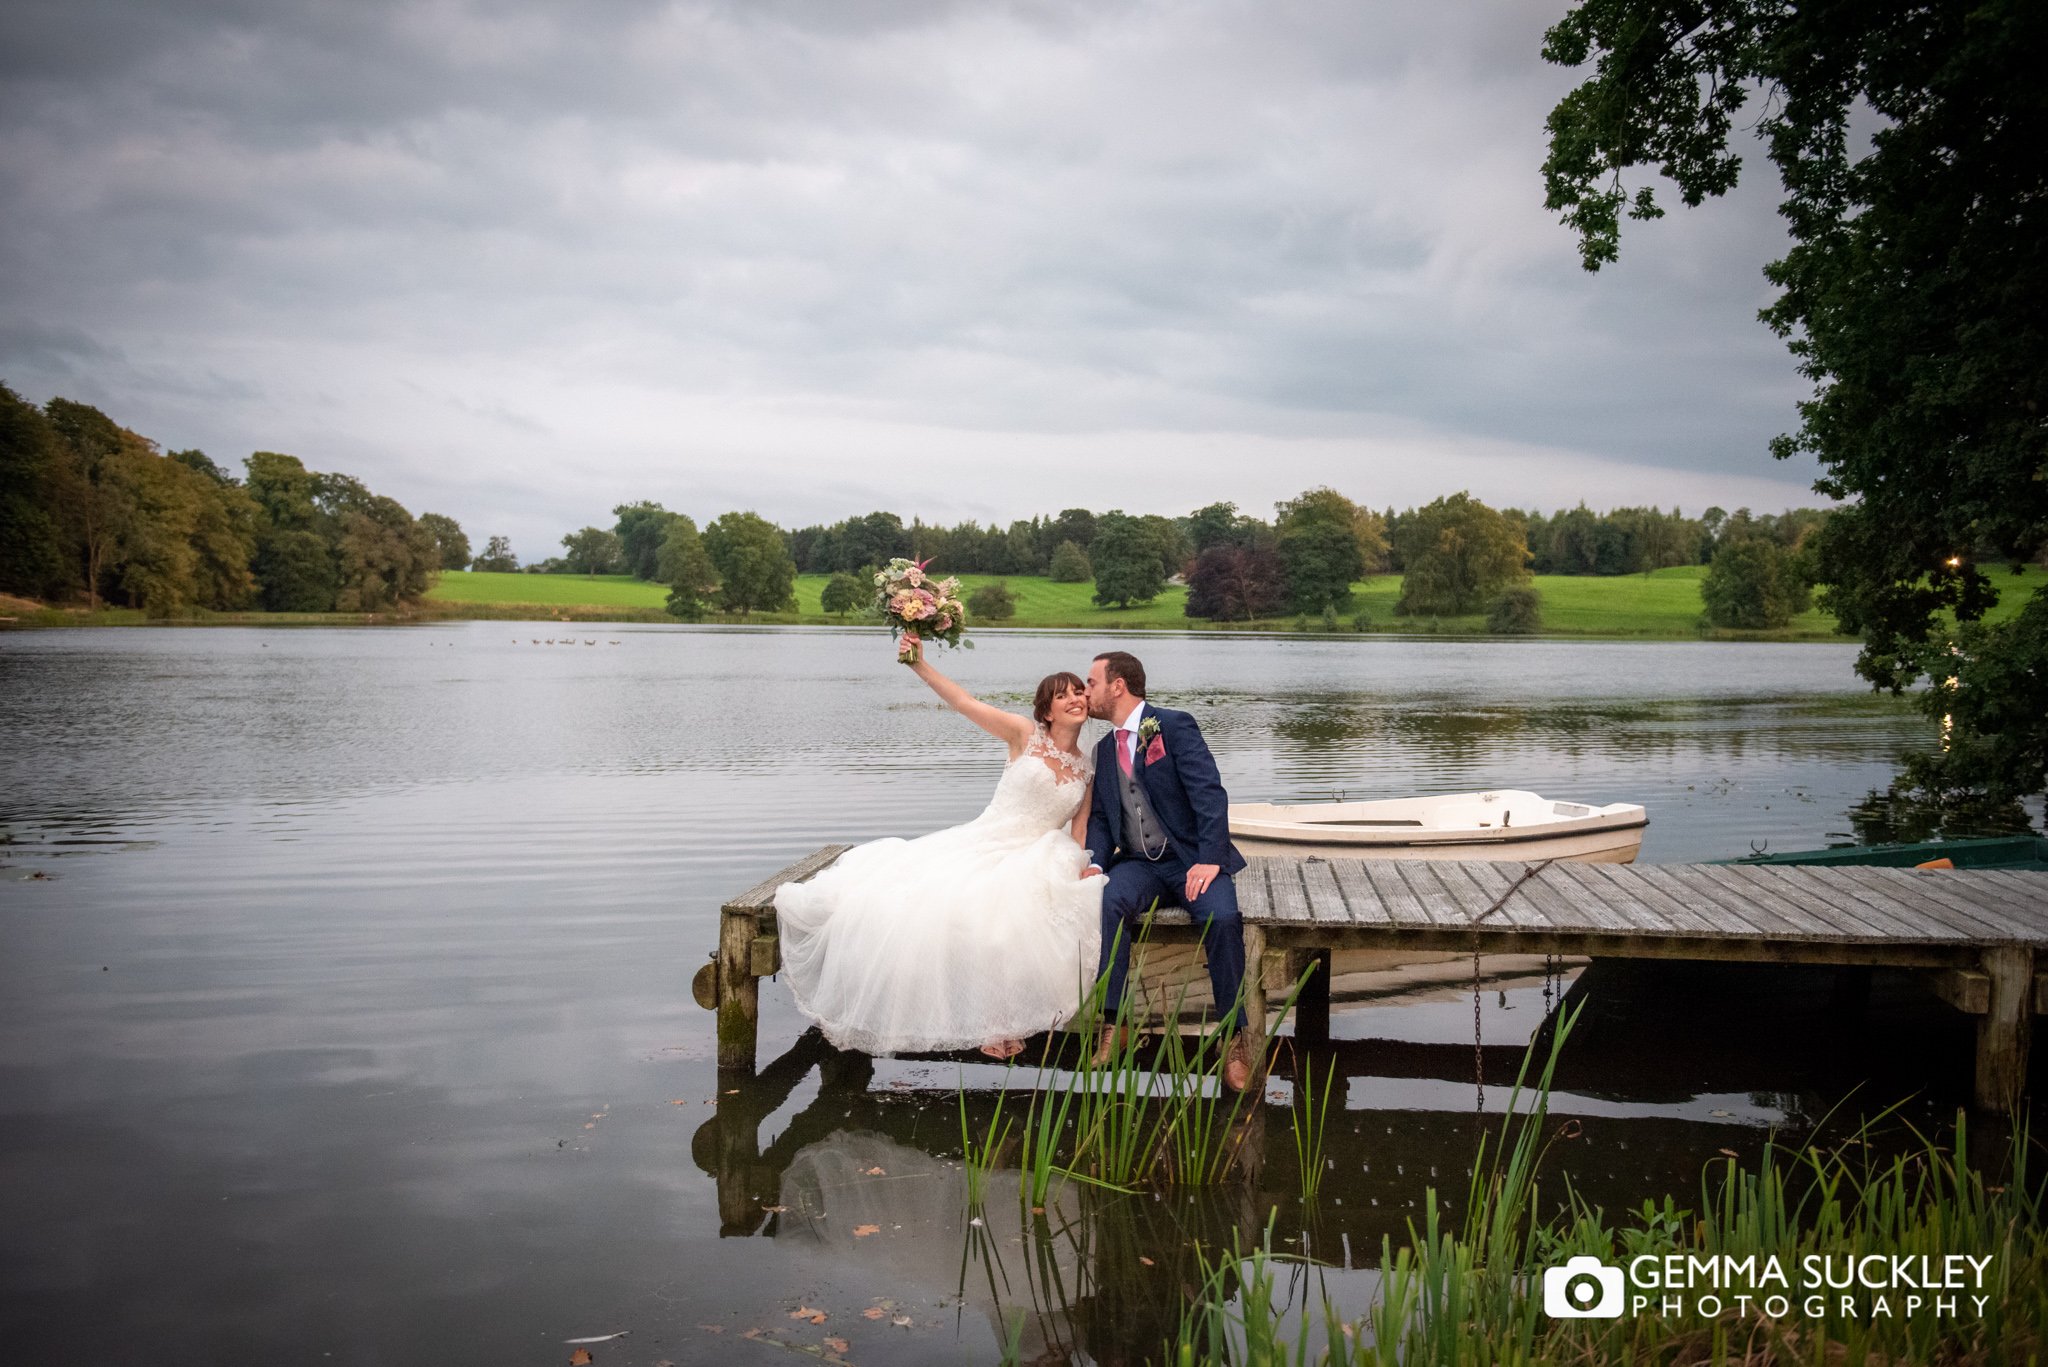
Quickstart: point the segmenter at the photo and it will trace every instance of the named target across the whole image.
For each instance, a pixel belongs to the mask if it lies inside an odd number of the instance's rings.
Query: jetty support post
[[[1243,984],[1244,1032],[1253,1063],[1254,1077],[1251,1086],[1256,1086],[1264,1073],[1266,1064],[1265,1053],[1267,1025],[1267,1005],[1263,971],[1267,942],[1265,926],[1248,922],[1243,928],[1245,955],[1247,967]]]
[[[759,1019],[759,983],[753,971],[753,944],[758,932],[758,916],[751,908],[728,906],[722,909],[716,979],[717,1001],[717,1061],[720,1071],[737,1071],[750,1076],[755,1070]]]
[[[1288,987],[1301,982],[1294,1009],[1296,1038],[1305,1043],[1325,1043],[1330,1036],[1332,949],[1324,948],[1295,951],[1288,956]],[[1311,968],[1313,972],[1304,980],[1302,974]]]
[[[1988,981],[1987,1010],[1977,1018],[1974,1099],[1978,1109],[1998,1113],[2016,1112],[2026,1085],[2035,993],[2033,948],[2022,943],[1987,946],[1982,953],[1982,967]]]

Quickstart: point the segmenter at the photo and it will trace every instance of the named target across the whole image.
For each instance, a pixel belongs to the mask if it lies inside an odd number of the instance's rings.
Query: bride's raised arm
[[[1014,756],[1021,752],[1033,732],[1033,723],[1027,718],[982,702],[931,665],[925,657],[920,644],[910,667],[947,705],[992,735],[1005,741]],[[906,633],[906,638],[915,641],[915,633]]]

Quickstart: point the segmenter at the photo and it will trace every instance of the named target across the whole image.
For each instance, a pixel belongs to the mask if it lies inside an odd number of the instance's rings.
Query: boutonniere
[[[1165,758],[1165,753],[1160,724],[1155,716],[1147,715],[1141,722],[1138,732],[1138,749],[1143,758],[1143,762],[1148,766],[1159,762]]]

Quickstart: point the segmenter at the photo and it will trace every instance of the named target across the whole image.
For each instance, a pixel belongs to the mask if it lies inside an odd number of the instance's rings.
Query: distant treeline
[[[247,458],[240,480],[197,449],[162,453],[156,443],[116,424],[97,408],[59,398],[38,409],[0,383],[0,591],[59,601],[113,602],[163,617],[199,609],[301,612],[378,611],[421,597],[440,568],[468,564],[469,546],[453,520],[430,513],[418,517],[348,475],[313,472],[293,456],[260,451]]]
[[[612,527],[585,527],[562,538],[563,554],[524,567],[533,573],[624,574],[667,585],[674,615],[791,611],[797,574],[827,574],[826,611],[847,612],[867,600],[872,569],[898,556],[932,561],[947,574],[1040,576],[1093,587],[1094,602],[1111,608],[1152,601],[1172,582],[1186,583],[1188,616],[1228,622],[1317,615],[1332,623],[1353,605],[1353,585],[1378,573],[1403,576],[1397,614],[1451,616],[1483,612],[1501,632],[1540,630],[1541,608],[1530,574],[1624,575],[1695,563],[1711,566],[1701,589],[1710,621],[1720,626],[1777,627],[1807,605],[1811,538],[1828,514],[1808,508],[1761,516],[1712,508],[1697,518],[1653,508],[1499,511],[1461,492],[1406,511],[1377,511],[1327,487],[1278,504],[1269,520],[1217,502],[1178,518],[1075,508],[1002,526],[965,522],[945,527],[883,511],[785,531],[751,511],[727,511],[704,525],[647,500],[615,507]],[[508,538],[493,535],[479,555],[453,518],[409,511],[348,475],[310,471],[293,455],[257,451],[237,477],[197,450],[166,452],[92,407],[59,398],[37,409],[0,384],[0,590],[49,599],[111,600],[161,616],[192,610],[378,611],[421,598],[441,569],[519,570]]]
[[[1353,584],[1383,572],[1404,577],[1398,613],[1453,616],[1485,611],[1500,631],[1532,631],[1540,628],[1540,601],[1525,581],[1533,574],[1623,575],[1691,564],[1711,565],[1729,546],[1744,543],[1744,587],[1721,609],[1708,591],[1710,614],[1719,626],[1778,627],[1808,604],[1803,548],[1827,515],[1811,508],[1761,516],[1712,508],[1696,518],[1654,508],[1568,509],[1549,514],[1494,509],[1462,492],[1407,511],[1376,511],[1326,487],[1278,504],[1271,520],[1241,513],[1233,503],[1214,503],[1180,518],[1073,509],[1000,526],[966,522],[946,527],[879,511],[829,524],[781,530],[752,513],[724,513],[699,534],[693,520],[648,501],[617,506],[613,528],[586,527],[563,538],[564,555],[526,567],[534,573],[627,574],[672,586],[671,611],[690,617],[710,608],[740,612],[787,609],[798,573],[830,575],[825,608],[843,612],[864,601],[872,569],[898,556],[931,561],[948,574],[1047,576],[1059,582],[1094,583],[1096,603],[1116,607],[1151,601],[1171,582],[1185,582],[1189,617],[1247,621],[1289,615],[1334,617],[1351,604]]]

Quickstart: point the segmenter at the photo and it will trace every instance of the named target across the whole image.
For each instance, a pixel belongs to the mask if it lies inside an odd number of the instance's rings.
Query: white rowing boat
[[[1581,862],[1631,863],[1639,851],[1648,817],[1642,805],[1621,803],[1599,806],[1553,800],[1529,791],[1497,791],[1375,801],[1296,804],[1232,804],[1228,812],[1233,841],[1243,854],[1330,858],[1561,860]]]

